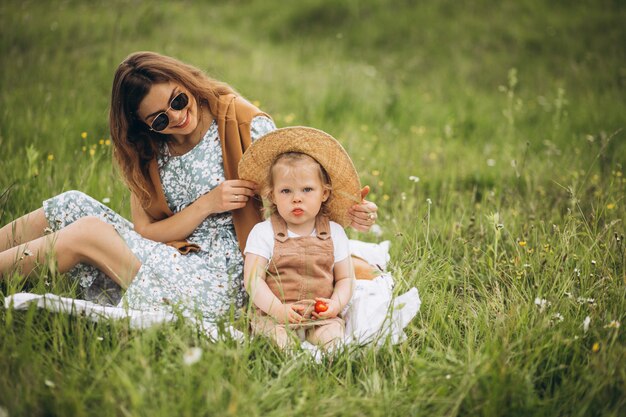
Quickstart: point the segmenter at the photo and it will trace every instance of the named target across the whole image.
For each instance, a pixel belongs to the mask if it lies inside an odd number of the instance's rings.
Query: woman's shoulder
[[[272,131],[276,130],[276,127],[272,119],[264,115],[256,115],[252,120],[250,125],[250,129],[251,137],[253,141],[259,138]]]

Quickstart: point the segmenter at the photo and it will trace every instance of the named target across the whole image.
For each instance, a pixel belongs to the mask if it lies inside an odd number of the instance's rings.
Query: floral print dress
[[[243,258],[239,249],[230,212],[212,215],[206,218],[186,240],[200,245],[200,252],[181,255],[175,248],[144,238],[135,232],[131,223],[101,203],[78,191],[69,191],[44,202],[43,207],[51,229],[57,231],[84,216],[95,216],[112,225],[124,240],[142,264],[137,274],[123,295],[120,287],[92,265],[78,264],[67,274],[78,282],[86,299],[141,310],[177,310],[187,315],[200,314],[203,319],[214,321],[228,313],[232,307],[238,308],[244,305],[246,298],[242,282],[243,272]],[[202,139],[191,151],[179,156],[170,156],[166,145],[157,160],[165,196],[171,210],[176,213],[190,205],[198,198],[225,181],[221,145],[217,130],[217,125],[214,121]],[[251,122],[251,138],[255,140],[276,128],[271,120],[263,116],[257,116]]]

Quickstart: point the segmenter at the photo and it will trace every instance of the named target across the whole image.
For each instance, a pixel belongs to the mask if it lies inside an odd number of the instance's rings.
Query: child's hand
[[[296,324],[301,322],[303,318],[301,314],[304,310],[304,306],[292,304],[281,304],[274,309],[273,307],[269,314],[280,323],[294,323]]]
[[[341,311],[341,307],[338,301],[332,299],[317,297],[319,298],[315,298],[315,302],[321,302],[325,303],[328,307],[327,311],[317,313],[316,311],[311,314],[316,318],[321,319],[326,319],[336,317]]]

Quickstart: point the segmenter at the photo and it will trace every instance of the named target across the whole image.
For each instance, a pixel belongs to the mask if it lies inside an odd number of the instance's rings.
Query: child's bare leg
[[[307,333],[307,340],[313,344],[321,347],[325,349],[329,349],[343,341],[345,330],[343,324],[340,322],[335,321],[321,326],[317,326],[311,329]]]
[[[25,215],[6,225],[0,229],[0,251],[4,251],[18,245],[38,238],[43,236],[45,228],[50,227],[45,216],[43,207]]]
[[[95,266],[125,289],[132,280],[141,266],[140,262],[113,227],[97,218],[93,217],[84,217],[57,232],[20,245],[0,253],[0,277],[17,266],[23,274],[28,274],[36,265],[46,262],[51,253],[56,262],[59,272],[63,273],[68,271],[79,262],[87,263]]]

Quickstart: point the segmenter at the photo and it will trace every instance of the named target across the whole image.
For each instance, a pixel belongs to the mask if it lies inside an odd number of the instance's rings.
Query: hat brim
[[[349,156],[339,142],[330,135],[318,129],[297,126],[278,129],[271,132],[253,142],[243,155],[238,166],[239,179],[252,181],[262,186],[266,185],[269,178],[269,169],[279,155],[288,152],[300,152],[308,155],[315,159],[326,171],[330,178],[332,190],[330,198],[326,204],[328,208],[330,219],[345,227],[352,223],[347,210],[353,205],[361,202],[359,177]]]

